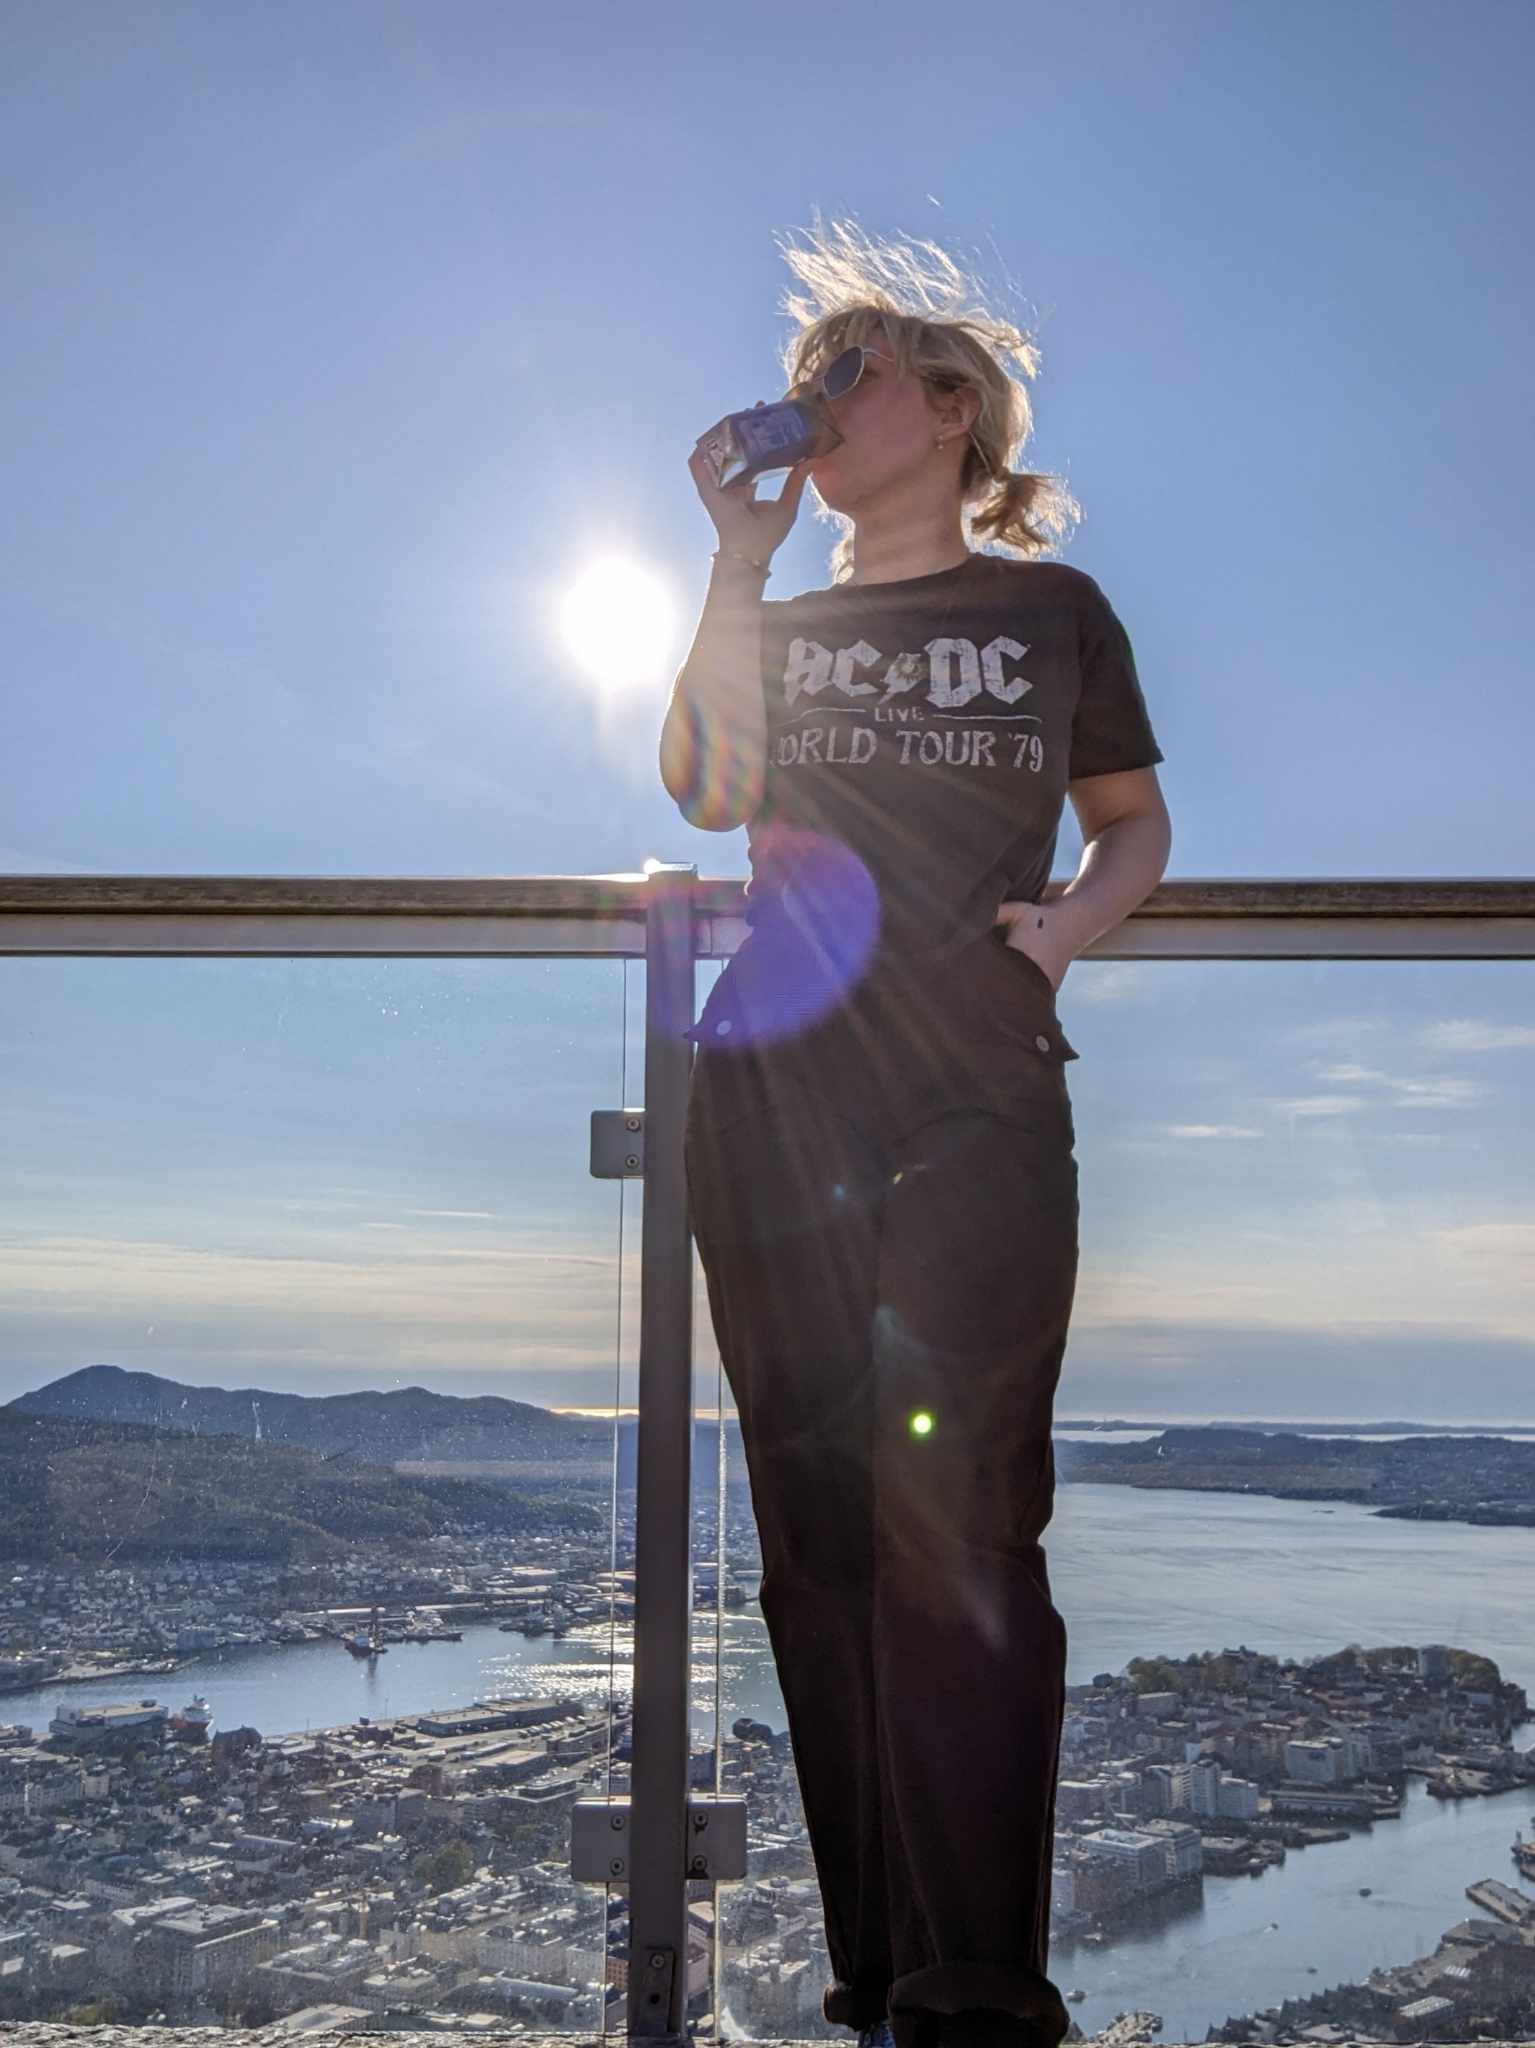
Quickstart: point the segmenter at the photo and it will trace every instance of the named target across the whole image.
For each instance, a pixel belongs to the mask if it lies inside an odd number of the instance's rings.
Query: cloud
[[[1309,1342],[1363,1330],[1407,1336],[1441,1329],[1462,1341],[1494,1339],[1527,1344],[1535,1327],[1535,1221],[1502,1215],[1445,1227],[1433,1219],[1416,1224],[1364,1193],[1322,1204],[1307,1218],[1307,1227],[1223,1239],[1217,1247],[1171,1233],[1151,1246],[1097,1252],[1090,1236],[1085,1237],[1072,1328],[1088,1332],[1153,1319],[1161,1328],[1190,1332],[1219,1323],[1292,1332]]]
[[[1379,1069],[1351,1063],[1313,1064],[1311,1070],[1318,1080],[1351,1085],[1374,1085],[1396,1096],[1395,1107],[1405,1108],[1463,1107],[1482,1099],[1490,1092],[1482,1082],[1457,1076],[1401,1077]]]
[[[1213,1124],[1176,1124],[1163,1127],[1169,1136],[1176,1138],[1199,1140],[1222,1139],[1256,1139],[1266,1135],[1258,1129],[1239,1125]]]
[[[0,1246],[0,1324],[43,1336],[39,1351],[55,1352],[60,1331],[78,1351],[88,1329],[90,1352],[140,1364],[121,1355],[130,1343],[152,1358],[160,1347],[198,1345],[213,1360],[252,1354],[320,1364],[364,1354],[385,1377],[398,1362],[421,1361],[458,1365],[519,1360],[544,1366],[564,1358],[586,1365],[612,1359],[620,1283],[618,1258],[602,1249],[514,1247],[482,1254],[453,1247],[448,1255],[410,1243],[321,1254],[254,1254],[165,1241],[56,1236]],[[637,1303],[638,1251],[625,1256],[622,1278],[625,1303]],[[142,1342],[149,1323],[159,1331],[154,1345]],[[12,1357],[22,1356],[15,1336],[7,1347]]]
[[[1268,1098],[1269,1105],[1279,1113],[1292,1117],[1328,1117],[1353,1113],[1374,1106],[1365,1097],[1341,1096],[1314,1096],[1279,1098]]]
[[[1481,1100],[1490,1092],[1480,1082],[1452,1077],[1439,1077],[1421,1081],[1407,1080],[1392,1083],[1398,1092],[1398,1108],[1460,1108]]]
[[[1419,1042],[1433,1051],[1473,1053],[1535,1047],[1535,1026],[1499,1024],[1470,1019],[1453,1019],[1425,1027],[1418,1035]]]
[[[403,1212],[408,1216],[422,1218],[444,1218],[448,1219],[498,1221],[497,1213],[474,1210],[423,1208],[412,1208]]]

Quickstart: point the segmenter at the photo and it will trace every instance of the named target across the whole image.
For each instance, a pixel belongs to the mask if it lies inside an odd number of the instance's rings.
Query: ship
[[[371,1611],[368,1630],[358,1630],[341,1638],[344,1645],[354,1658],[371,1659],[386,1653],[387,1647],[380,1638],[380,1607],[375,1603]]]
[[[1512,1847],[1512,1855],[1521,1874],[1528,1878],[1535,1879],[1535,1840],[1525,1841],[1521,1830],[1516,1828],[1515,1838]],[[1534,1814],[1531,1821],[1535,1821]]]
[[[206,1742],[212,1730],[213,1715],[207,1699],[199,1693],[194,1695],[190,1702],[177,1713],[171,1715],[168,1726],[174,1738],[184,1742]]]

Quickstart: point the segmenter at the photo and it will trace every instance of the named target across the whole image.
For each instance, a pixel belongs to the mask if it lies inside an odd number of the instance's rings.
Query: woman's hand
[[[1005,901],[998,907],[995,923],[1004,927],[1006,944],[1025,953],[1045,974],[1054,992],[1058,993],[1074,955],[1064,941],[1059,921],[1051,918],[1048,907],[1050,901],[1064,893],[1066,884],[1046,883],[1039,902],[1021,900]]]
[[[723,546],[765,565],[787,535],[797,515],[810,467],[809,457],[791,466],[777,499],[757,499],[755,482],[719,487],[702,452],[702,436],[689,460],[690,473]]]

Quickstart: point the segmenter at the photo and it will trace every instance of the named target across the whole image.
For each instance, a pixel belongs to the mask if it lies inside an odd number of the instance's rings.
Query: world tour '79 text
[[[1040,773],[1046,756],[1042,737],[1036,733],[1021,735],[966,723],[939,730],[927,725],[880,732],[871,727],[836,722],[827,726],[809,725],[777,735],[772,757],[779,768],[802,764],[863,766],[882,752],[888,754],[894,741],[898,765],[985,767],[1008,767]]]

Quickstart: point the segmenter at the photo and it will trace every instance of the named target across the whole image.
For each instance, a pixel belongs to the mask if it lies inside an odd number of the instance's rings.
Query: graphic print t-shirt
[[[1064,564],[975,553],[955,568],[887,583],[834,586],[763,606],[763,680],[768,731],[764,797],[748,828],[752,873],[746,915],[755,924],[776,908],[791,908],[796,922],[835,922],[850,867],[873,886],[881,944],[914,954],[948,955],[984,935],[1003,899],[1038,900],[1050,873],[1068,782],[1161,762],[1126,631],[1093,578]]]

